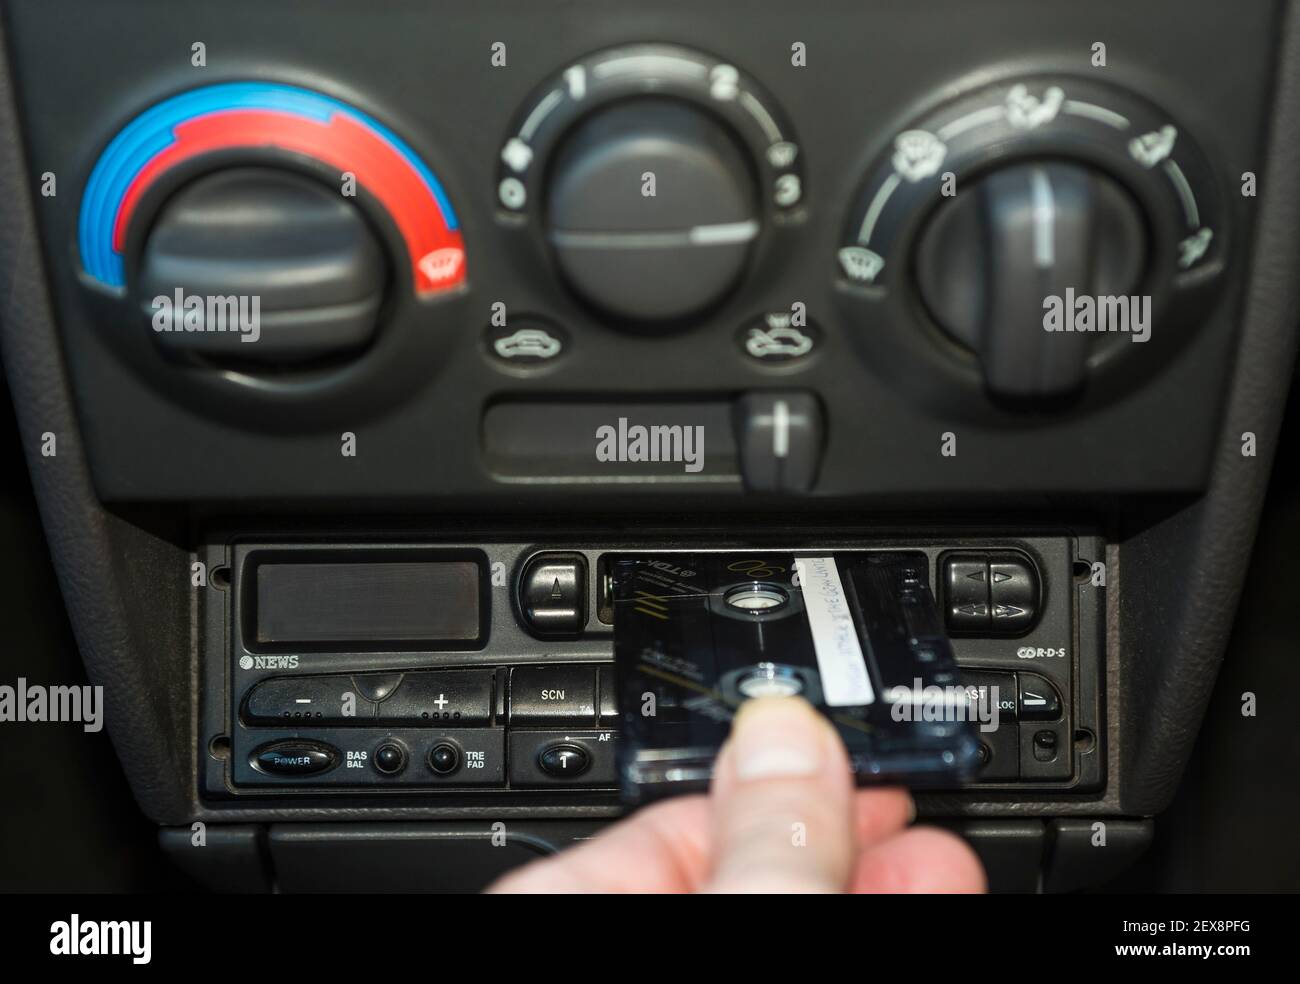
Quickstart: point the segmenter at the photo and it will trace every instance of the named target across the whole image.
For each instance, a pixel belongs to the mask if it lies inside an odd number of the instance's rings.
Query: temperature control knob
[[[558,148],[552,166],[546,209],[547,236],[561,272],[577,293],[603,312],[639,322],[680,320],[709,306],[737,282],[760,227],[756,185],[744,152],[728,129],[711,115],[680,100],[650,97],[619,102],[584,119]]]
[[[1133,198],[1113,180],[1095,169],[1070,163],[1027,163],[999,169],[977,180],[963,192],[940,206],[920,235],[916,264],[920,292],[937,324],[979,357],[989,392],[1011,398],[1047,398],[1068,394],[1083,385],[1090,351],[1089,334],[1066,330],[1064,323],[1048,331],[1044,316],[1059,299],[1058,317],[1072,317],[1071,296],[1128,296],[1138,285],[1144,270],[1147,243],[1144,218]]]
[[[146,317],[158,326],[157,298],[178,300],[170,309],[176,327],[155,336],[167,349],[223,359],[235,358],[275,365],[289,365],[362,348],[375,333],[387,275],[382,248],[359,210],[320,181],[275,168],[238,168],[210,174],[181,189],[167,202],[150,231],[141,258],[140,291]],[[204,331],[185,332],[180,324],[188,315],[181,298],[256,298],[256,334],[237,331],[238,324],[198,324]]]

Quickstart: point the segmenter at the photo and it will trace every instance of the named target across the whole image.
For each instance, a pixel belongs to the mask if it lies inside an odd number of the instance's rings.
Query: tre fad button
[[[455,773],[461,764],[461,756],[460,749],[455,745],[449,742],[439,742],[432,747],[428,756],[428,763],[431,770],[437,775],[446,776]]]

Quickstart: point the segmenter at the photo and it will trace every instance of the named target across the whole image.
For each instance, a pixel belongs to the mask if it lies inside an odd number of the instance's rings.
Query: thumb
[[[838,892],[846,889],[856,851],[853,815],[853,782],[842,742],[832,725],[802,698],[755,698],[742,704],[717,761],[711,796],[715,856],[712,875],[704,890],[715,892]]]

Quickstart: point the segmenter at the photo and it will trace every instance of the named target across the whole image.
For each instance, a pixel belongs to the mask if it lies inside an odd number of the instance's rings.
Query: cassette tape
[[[634,802],[707,788],[715,758],[741,702],[760,696],[802,696],[828,717],[842,737],[859,784],[895,783],[918,787],[943,787],[968,779],[977,767],[976,710],[963,687],[929,587],[926,555],[912,552],[822,552],[816,553],[668,553],[619,556],[612,562],[616,684],[623,723],[618,762],[625,798]]]

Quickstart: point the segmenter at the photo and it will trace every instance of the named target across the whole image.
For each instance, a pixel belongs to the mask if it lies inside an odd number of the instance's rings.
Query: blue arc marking
[[[174,96],[144,111],[117,133],[96,162],[83,195],[78,222],[78,247],[85,274],[111,288],[125,287],[124,258],[113,250],[113,223],[128,188],[147,163],[175,142],[175,126],[199,117],[230,110],[269,110],[292,114],[324,124],[338,113],[369,129],[415,170],[433,195],[448,229],[457,230],[458,220],[443,187],[424,161],[394,132],[366,114],[334,98],[288,84],[260,82],[234,82],[211,85]]]

